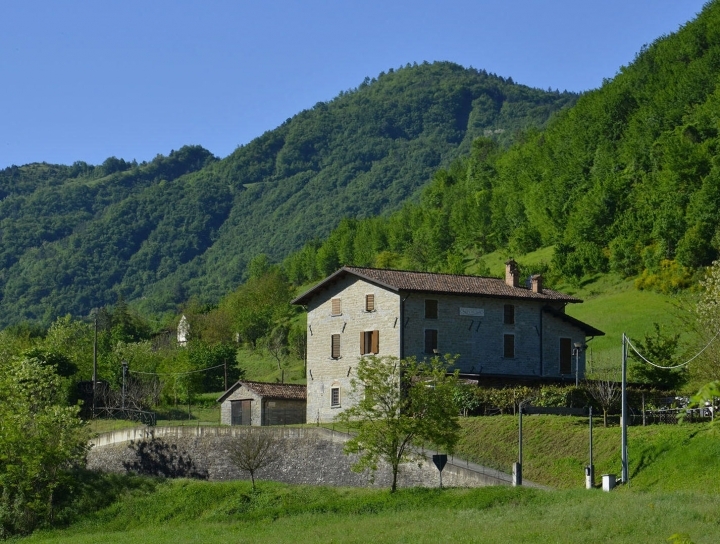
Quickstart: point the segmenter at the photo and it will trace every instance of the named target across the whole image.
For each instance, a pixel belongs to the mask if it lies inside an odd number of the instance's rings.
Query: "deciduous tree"
[[[78,417],[79,407],[64,405],[62,380],[53,366],[32,357],[5,362],[0,369],[0,538],[20,533],[26,533],[38,526],[52,521],[54,510],[54,493],[68,476],[67,469],[84,458],[89,435],[84,424]]]
[[[357,434],[345,444],[346,453],[359,454],[359,459],[352,469],[357,471],[376,470],[381,460],[389,464],[392,470],[391,492],[396,491],[399,465],[418,458],[419,454],[412,447],[414,441],[427,441],[452,453],[459,438],[458,409],[453,397],[457,380],[457,374],[447,374],[452,358],[435,358],[420,362],[413,358],[403,359],[388,356],[384,357],[371,356],[362,358],[358,364],[356,377],[352,379],[350,397],[356,403],[337,416],[340,421],[356,425]]]
[[[231,462],[238,468],[249,473],[251,478],[253,493],[256,489],[255,482],[255,475],[257,471],[268,466],[277,461],[279,455],[278,446],[278,442],[275,435],[264,429],[251,429],[246,432],[234,442],[230,450],[229,454]]]
[[[679,361],[676,355],[678,351],[680,334],[665,334],[658,323],[653,323],[654,333],[645,333],[644,340],[634,342],[640,354],[655,365],[648,363],[631,350],[630,355],[636,361],[630,368],[630,376],[631,380],[651,385],[664,390],[676,390],[687,382],[687,368],[660,368],[656,365],[663,367],[671,367],[677,365]]]
[[[586,389],[592,398],[600,405],[603,412],[603,425],[607,428],[607,417],[610,409],[615,406],[620,397],[621,391],[620,383],[617,380],[615,375],[611,371],[607,370],[602,372],[596,372],[597,376],[595,380],[589,380],[585,382]]]

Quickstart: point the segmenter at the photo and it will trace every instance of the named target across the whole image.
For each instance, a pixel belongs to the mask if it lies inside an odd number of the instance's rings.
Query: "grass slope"
[[[711,424],[631,426],[628,430],[628,441],[631,487],[636,490],[690,491],[697,490],[720,494],[720,479],[716,478],[720,470],[720,431]],[[588,465],[589,435],[587,418],[548,416],[529,416],[523,418],[523,474],[526,479],[558,488],[578,488],[584,486],[584,466]],[[460,457],[508,472],[517,459],[518,421],[516,416],[462,418],[463,437],[456,453]],[[620,428],[616,426],[604,428],[597,418],[593,429],[594,449],[593,453],[597,484],[604,473],[620,474]]]
[[[646,333],[651,333],[655,322],[659,323],[667,332],[681,332],[681,341],[692,342],[694,335],[682,328],[680,307],[690,295],[681,295],[673,296],[651,291],[634,289],[633,280],[621,280],[617,277],[605,276],[600,280],[571,293],[585,300],[583,304],[568,305],[567,313],[600,329],[605,332],[605,336],[596,338],[589,344],[592,364],[597,368],[615,365],[620,369],[622,334],[626,333],[632,339],[642,339]]]
[[[410,489],[391,495],[386,490],[342,489],[262,483],[259,493],[252,494],[248,482],[213,483],[179,480],[158,483],[151,489],[143,489],[127,494],[114,504],[67,530],[37,534],[21,541],[29,543],[133,543],[137,542],[182,543],[221,541],[244,542],[477,542],[491,543],[524,542],[591,543],[609,541],[619,543],[664,543],[672,534],[685,533],[697,544],[715,542],[717,533],[717,511],[720,501],[717,495],[678,493],[622,493],[606,494],[599,491],[548,492],[519,488],[445,489]]]
[[[720,529],[717,513],[720,506],[720,429],[710,423],[629,428],[631,486],[622,486],[611,494],[583,489],[583,467],[587,460],[587,424],[583,418],[535,416],[524,418],[524,471],[526,478],[564,489],[556,491],[502,487],[471,489],[404,489],[393,495],[386,490],[294,486],[262,481],[254,494],[247,481],[209,482],[89,475],[80,516],[68,529],[43,532],[20,541],[30,543],[133,543],[137,542],[186,543],[218,541],[249,542],[524,542],[593,543],[597,542],[642,543],[666,542],[673,535],[683,534],[696,544],[716,542]],[[517,444],[517,418],[512,415],[462,419],[464,435],[457,454],[506,470],[515,459]],[[594,429],[596,474],[619,472],[620,429],[616,427]]]

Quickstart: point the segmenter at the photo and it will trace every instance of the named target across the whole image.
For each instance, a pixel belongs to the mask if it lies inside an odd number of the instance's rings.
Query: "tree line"
[[[0,327],[30,319],[48,326],[58,314],[86,315],[91,308],[113,304],[119,295],[140,305],[144,313],[174,312],[176,305],[194,296],[202,303],[216,303],[246,278],[247,266],[254,256],[266,252],[276,263],[314,238],[326,236],[345,217],[363,218],[394,211],[429,181],[433,172],[469,150],[472,140],[488,131],[503,146],[523,127],[543,125],[553,113],[573,103],[577,95],[529,88],[486,72],[445,62],[402,67],[383,74],[300,113],[220,160],[199,146],[187,146],[142,164],[113,157],[96,166],[80,163],[64,166],[39,163],[0,170]]]
[[[710,2],[699,16],[674,35],[662,37],[643,49],[629,66],[622,67],[616,77],[582,96],[573,107],[560,112],[543,130],[526,129],[508,150],[485,138],[476,139],[468,155],[437,171],[420,197],[393,214],[364,219],[347,218],[326,238],[313,241],[284,261],[289,276],[298,283],[314,280],[341,264],[461,273],[469,269],[483,271],[482,256],[495,250],[517,257],[542,247],[554,246],[554,257],[545,271],[576,283],[589,276],[613,271],[628,277],[638,276],[638,287],[674,291],[692,286],[698,277],[694,272],[718,259],[720,247],[720,170],[716,159],[720,143],[715,113],[720,105],[718,59],[720,49],[713,31],[720,22],[720,5]]]

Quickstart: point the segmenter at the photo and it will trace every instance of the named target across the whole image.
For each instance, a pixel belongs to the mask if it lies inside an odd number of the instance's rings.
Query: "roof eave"
[[[545,306],[542,310],[548,313],[583,330],[586,336],[594,337],[601,336],[605,336],[604,332],[578,319],[547,306]]]
[[[336,280],[340,275],[351,274],[364,280],[381,286],[394,291],[399,291],[399,289],[395,286],[390,285],[351,269],[346,266],[344,266],[302,294],[291,301],[291,304],[305,305],[316,293],[318,291],[325,288],[328,284]]]

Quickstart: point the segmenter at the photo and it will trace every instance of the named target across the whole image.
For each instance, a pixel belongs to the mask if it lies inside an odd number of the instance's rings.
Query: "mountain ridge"
[[[214,303],[244,279],[248,261],[259,253],[266,253],[277,262],[309,240],[323,238],[345,217],[369,217],[395,210],[429,181],[433,171],[464,152],[476,136],[490,129],[501,144],[507,144],[518,130],[544,124],[553,113],[576,101],[577,94],[539,91],[478,70],[449,63],[428,63],[387,72],[328,102],[320,102],[220,160],[199,146],[189,146],[141,164],[111,157],[98,167],[79,162],[71,166],[37,164],[0,170],[0,326],[28,319],[47,323],[64,312],[83,316],[93,307],[114,303],[118,297],[139,301],[144,310],[156,313],[171,310],[190,297]]]

